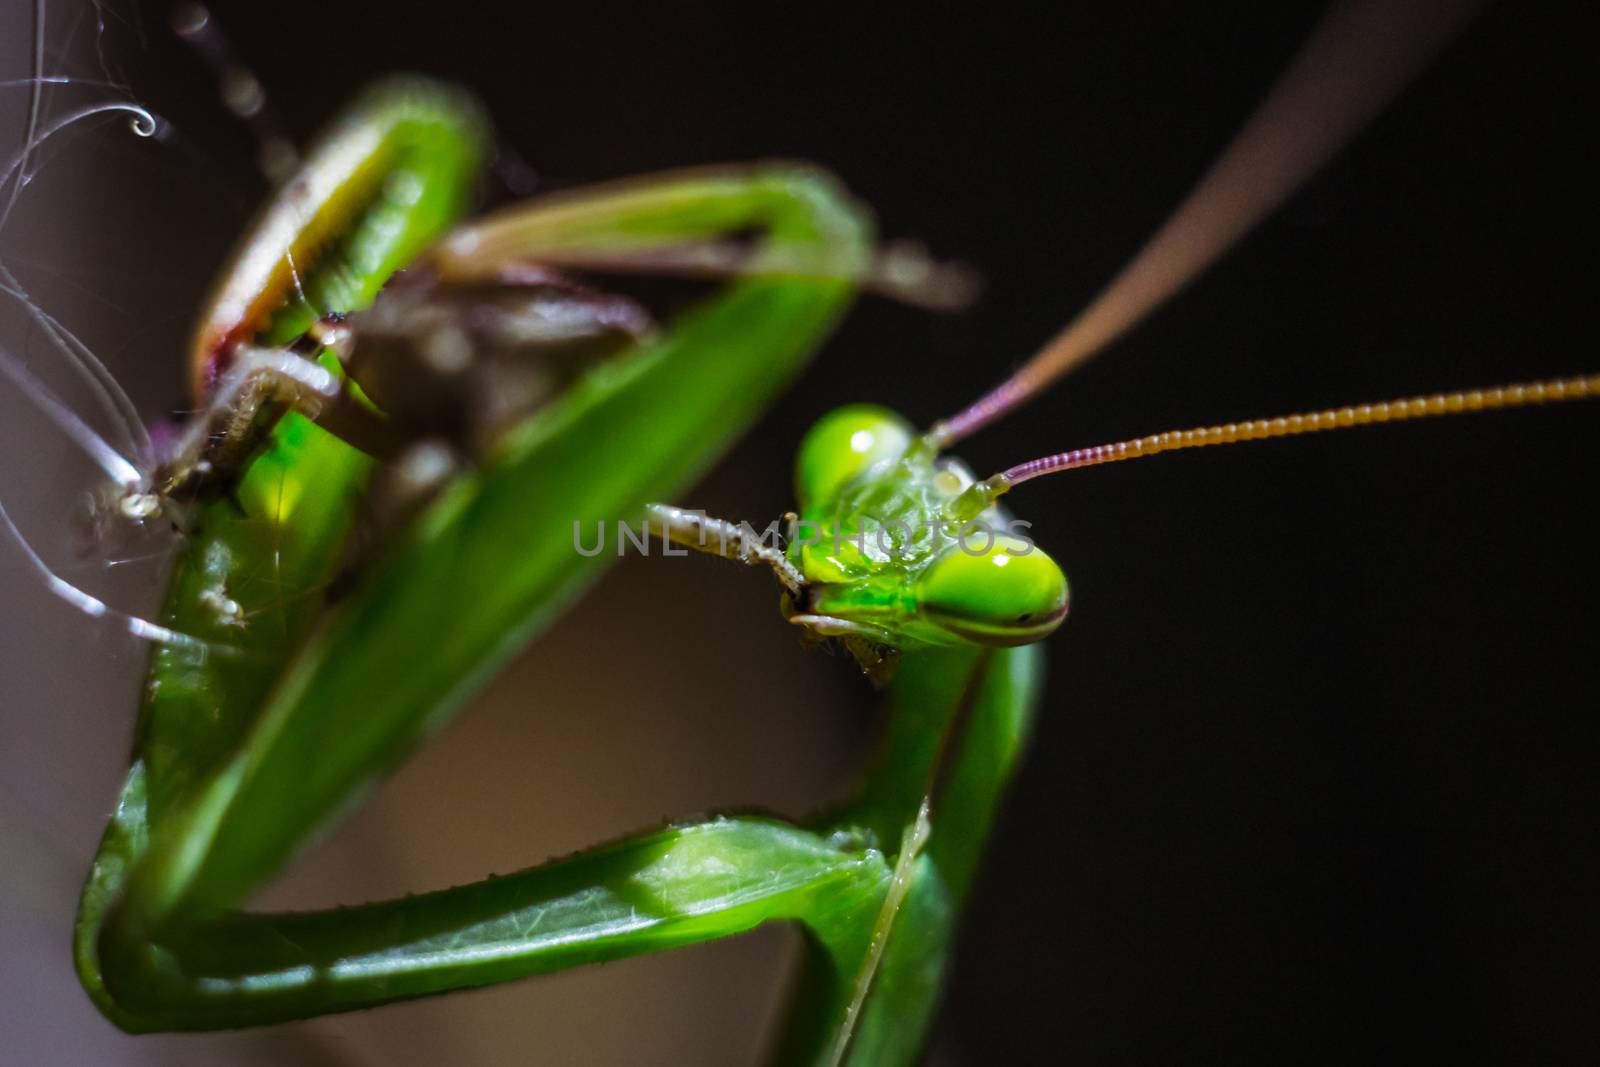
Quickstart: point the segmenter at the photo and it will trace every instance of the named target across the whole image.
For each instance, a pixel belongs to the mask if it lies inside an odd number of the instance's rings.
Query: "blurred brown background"
[[[1341,1062],[1435,1055],[1464,1063],[1593,1059],[1594,808],[1597,566],[1590,518],[1597,422],[1592,405],[1089,471],[1016,499],[1074,582],[1074,616],[1052,644],[1052,680],[1038,735],[976,897],[935,1049],[943,1062]],[[686,503],[761,522],[789,507],[788,458],[807,422],[842,401],[882,400],[924,423],[976,396],[1085,302],[1184,192],[1303,39],[1321,4],[1019,7],[806,5],[424,5],[219,3],[216,14],[302,137],[364,80],[396,68],[461,79],[483,95],[509,147],[550,187],[689,163],[788,155],[828,164],[880,212],[885,231],[973,261],[990,281],[983,308],[954,321],[865,301],[801,383]],[[1590,63],[1561,12],[1495,7],[1349,152],[1218,269],[1108,356],[966,450],[979,467],[1178,425],[1594,368],[1587,177],[1574,156],[1593,119]],[[364,900],[514,869],[674,816],[749,805],[798,814],[844,789],[872,741],[871,695],[844,660],[804,653],[778,617],[770,581],[709,561],[629,559],[264,901],[275,906]],[[98,1018],[76,987],[67,953],[76,889],[120,777],[145,650],[48,599],[9,550],[0,561],[0,1061],[152,1063],[749,1063],[780,990],[787,931],[474,993],[241,1035],[125,1038]],[[46,70],[117,80],[170,122],[170,139],[141,142],[113,119],[53,142],[0,237],[0,257],[105,359],[151,417],[181,404],[183,337],[210,276],[263,192],[246,135],[218,107],[206,70],[166,34],[163,5],[47,3]],[[0,493],[55,566],[75,566],[67,517],[92,472],[8,389],[0,393]],[[0,307],[0,340],[84,404],[14,304]],[[31,4],[0,5],[0,82],[28,74]],[[150,568],[69,573],[148,611],[159,589]],[[0,144],[20,143],[27,91],[0,87]],[[748,619],[711,645],[687,617]],[[47,114],[106,93],[52,89]]]

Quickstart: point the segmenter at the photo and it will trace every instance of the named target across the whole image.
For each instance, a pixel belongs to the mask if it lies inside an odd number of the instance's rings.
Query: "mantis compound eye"
[[[1066,617],[1069,601],[1068,582],[1056,562],[1040,549],[1009,537],[997,537],[978,554],[959,543],[948,547],[917,580],[916,595],[926,618],[945,631],[976,644],[1001,647],[1029,644],[1050,635]]]
[[[846,484],[875,464],[902,455],[914,440],[915,432],[908,422],[887,408],[864,404],[841,407],[826,415],[811,428],[803,440],[797,456],[795,475],[797,499],[802,509],[833,499]]]

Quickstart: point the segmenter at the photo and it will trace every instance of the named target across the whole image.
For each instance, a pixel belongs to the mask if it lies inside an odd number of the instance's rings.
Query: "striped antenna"
[[[1020,370],[958,414],[931,427],[926,437],[942,449],[980,429],[1032,398],[1064,373],[1102,351],[1195,278],[1312,175],[1396,95],[1481,5],[1483,0],[1345,0],[1332,6],[1266,98],[1172,215],[1096,298]]]
[[[956,507],[960,513],[974,515],[1014,486],[1042,476],[1068,470],[1188,449],[1323,432],[1378,423],[1396,422],[1528,406],[1600,396],[1600,374],[1588,375],[1397,399],[1385,402],[1325,409],[1319,411],[1178,430],[1054,454],[1018,464],[970,488]]]

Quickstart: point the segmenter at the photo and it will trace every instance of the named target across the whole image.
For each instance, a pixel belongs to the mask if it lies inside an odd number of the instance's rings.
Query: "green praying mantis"
[[[132,523],[178,522],[186,536],[162,623],[129,625],[157,642],[134,766],[85,891],[77,939],[80,975],[103,1012],[128,1030],[216,1028],[264,1023],[468,986],[735,933],[769,918],[801,918],[817,933],[837,980],[816,991],[824,1018],[846,1011],[885,889],[897,879],[865,811],[834,829],[735,817],[658,832],[533,872],[355,911],[256,919],[229,910],[355,792],[435,727],[489,664],[504,656],[593,578],[568,541],[570,515],[628,514],[704,465],[726,435],[752,415],[749,399],[777,388],[831,320],[870,253],[864,217],[817,172],[787,168],[692,173],[553,201],[459,229],[418,263],[458,210],[484,135],[472,103],[444,87],[407,80],[378,87],[352,107],[268,211],[221,284],[196,346],[198,370],[219,400],[170,454],[137,473],[108,458],[103,514]],[[313,308],[360,306],[401,263],[432,292],[487,290],[486,304],[522,299],[520,327],[568,326],[581,295],[543,277],[505,276],[505,243],[542,262],[624,254],[758,226],[772,245],[778,269],[750,267],[730,291],[624,355],[602,361],[498,436],[475,475],[451,480],[392,541],[351,564],[343,556],[355,489],[373,463],[307,418],[346,394],[281,346],[314,328],[300,304],[279,316],[281,293],[298,286]],[[350,337],[349,362],[360,365],[366,318],[320,324]],[[432,664],[386,693],[373,683],[407,661]],[[981,701],[999,700],[1027,681],[1004,674],[986,685]],[[878,801],[892,848],[903,822],[891,796]],[[982,763],[961,788],[994,791],[999,779]],[[329,582],[347,566],[355,588],[327,606]],[[471,600],[473,622],[441,632],[432,620],[457,616]],[[942,658],[923,685],[960,684]],[[615,469],[597,479],[572,476],[595,462]],[[881,1039],[917,1044],[896,1022]],[[238,447],[271,423],[270,443]],[[281,948],[314,954],[286,968]]]
[[[255,917],[233,911],[240,900],[455,708],[486,671],[552,621],[599,569],[571,551],[571,520],[634,516],[684,486],[798,367],[875,261],[864,214],[814,171],[705,172],[558,199],[453,229],[484,135],[471,103],[439,86],[392,84],[357,104],[308,163],[307,178],[283,194],[296,225],[278,228],[271,209],[220,286],[194,359],[217,420],[162,466],[118,473],[104,511],[131,521],[177,520],[187,539],[161,622],[134,766],[83,898],[77,954],[81,976],[103,1011],[130,1030],[252,1025],[475,985],[734,933],[771,918],[800,920],[813,935],[782,1057],[797,1061],[903,1062],[919,1047],[952,923],[1039,688],[1036,640],[1061,621],[1066,589],[1043,550],[1001,540],[976,553],[939,545],[906,563],[903,552],[819,552],[810,544],[770,561],[732,537],[717,545],[777,569],[791,619],[817,635],[841,639],[873,671],[900,652],[888,681],[889,733],[879,767],[860,798],[803,828],[768,819],[724,818],[649,834],[547,867],[427,896],[318,914]],[[318,311],[354,311],[376,298],[393,270],[409,265],[429,289],[411,293],[412,309],[460,291],[511,297],[526,320],[572,306],[598,320],[599,358],[499,426],[452,439],[445,477],[397,479],[402,517],[350,558],[356,487],[426,467],[405,438],[383,468],[305,416],[357,426],[374,411],[339,383],[337,365],[358,366],[383,319],[318,322],[299,304],[277,307],[297,285]],[[940,529],[984,518],[1004,489],[1043,469],[1156,451],[1184,441],[1146,439],[981,481],[936,461],[948,427],[920,436],[884,411],[850,409],[822,422],[800,449],[800,509],[830,534],[854,516]],[[506,272],[524,259],[560,267],[673,269],[676,252],[760,227],[765,239],[740,256],[729,290],[657,334],[612,325],[613,306],[550,279]],[[1512,391],[1466,394],[1200,432],[1193,444],[1592,392],[1591,378]],[[664,509],[649,512],[658,529],[693,547],[707,547],[706,529]],[[340,364],[304,359],[276,367],[239,357],[278,353],[307,337]],[[377,407],[416,407],[399,383]],[[451,415],[421,411],[414,422],[431,432]]]

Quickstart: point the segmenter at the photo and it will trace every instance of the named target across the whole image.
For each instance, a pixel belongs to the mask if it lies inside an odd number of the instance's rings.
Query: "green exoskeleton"
[[[130,459],[108,454],[100,522],[175,526],[183,542],[160,623],[125,618],[131,632],[156,641],[131,771],[82,898],[77,939],[78,973],[102,1011],[126,1030],[231,1028],[360,1007],[724,936],[776,917],[804,921],[825,948],[830,979],[809,984],[789,1058],[821,1056],[851,1006],[882,903],[918,886],[892,860],[907,818],[899,792],[881,809],[802,826],[759,817],[721,818],[646,834],[560,863],[436,894],[317,914],[245,915],[237,904],[448,715],[487,671],[550,621],[597,573],[567,542],[571,515],[629,515],[687,483],[796,371],[860,283],[914,296],[938,290],[943,275],[910,254],[874,252],[866,216],[824,173],[790,165],[694,171],[547,198],[457,227],[487,136],[474,102],[449,88],[411,78],[377,85],[347,111],[259,217],[204,312],[191,357],[200,411],[174,442]],[[572,282],[562,268],[731,275],[721,294],[657,327],[636,304]],[[924,691],[1013,706],[1033,685],[1018,665],[973,687],[967,655],[922,670]],[[1004,777],[985,757],[969,773],[977,812]],[[102,616],[109,610],[51,574],[51,590]],[[928,762],[921,731],[906,736],[910,759]],[[931,984],[908,993],[924,1014],[931,1004]],[[7,374],[44,395],[14,362]],[[373,519],[373,499],[399,500]],[[918,1034],[896,1031],[909,1056]]]
[[[1060,454],[980,480],[943,451],[1097,349],[1201,264],[1193,261],[1097,316],[978,404],[922,433],[885,409],[853,406],[823,417],[799,448],[795,533],[784,547],[751,540],[740,528],[666,506],[788,381],[862,284],[914,295],[940,289],[926,265],[876,252],[865,213],[820,172],[789,166],[691,172],[538,200],[460,225],[488,136],[474,103],[454,90],[415,80],[384,83],[350,108],[258,219],[204,313],[191,359],[200,414],[174,443],[129,460],[108,455],[102,523],[172,523],[184,540],[160,622],[129,625],[156,641],[131,770],[83,894],[75,949],[80,978],[102,1012],[128,1031],[246,1027],[459,989],[731,935],[772,919],[801,922],[809,934],[795,1000],[774,1056],[781,1062],[887,1064],[914,1060],[933,1010],[954,924],[1041,689],[1039,641],[1062,624],[1070,600],[1062,570],[997,503],[1009,488],[1041,473],[1172,449],[1594,393],[1592,378],[1239,423]],[[802,824],[740,815],[671,826],[514,874],[421,896],[292,916],[243,912],[239,905],[456,710],[490,672],[583,593],[602,563],[572,551],[571,523],[644,518],[673,540],[772,568],[786,618],[811,638],[840,641],[885,690],[888,736],[856,797]],[[667,323],[565,271],[730,275],[723,292]],[[1203,261],[1249,222],[1225,225]]]

